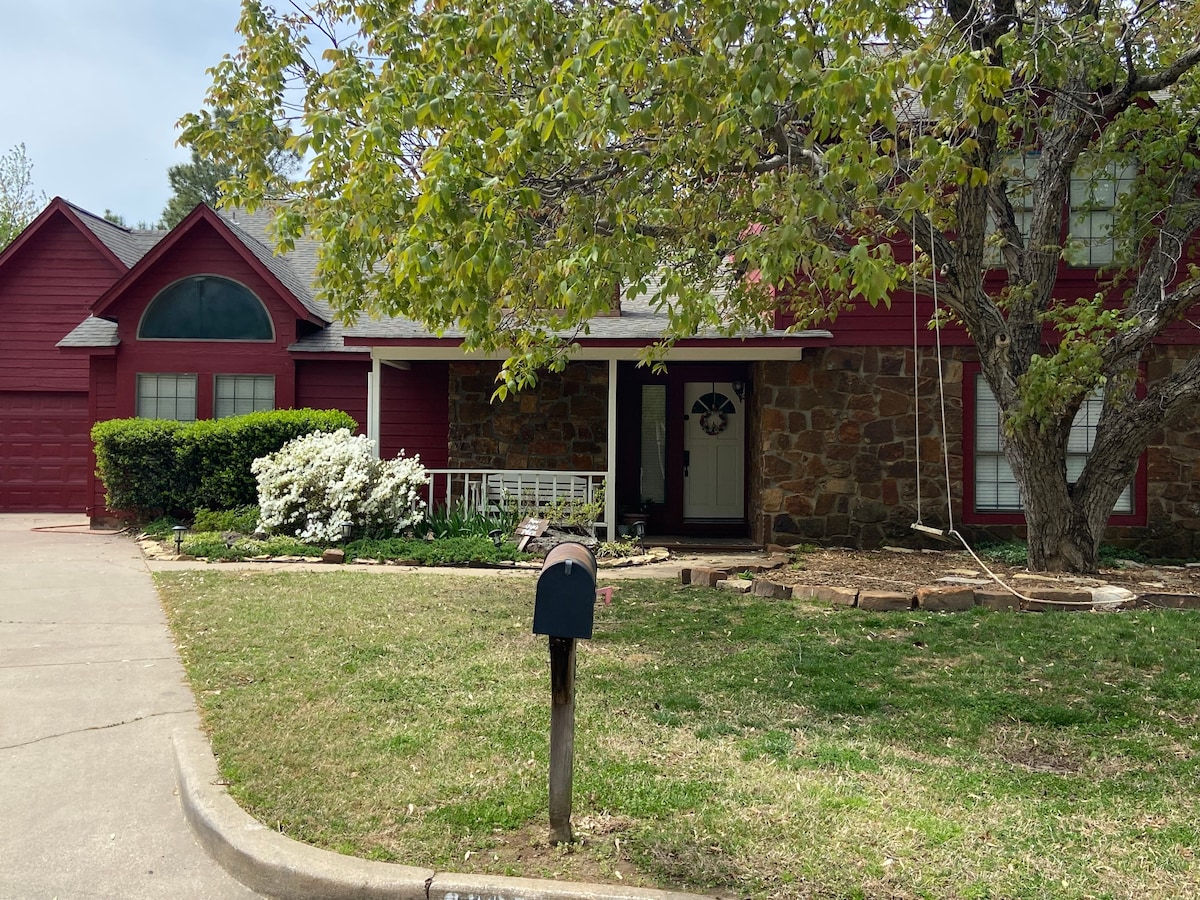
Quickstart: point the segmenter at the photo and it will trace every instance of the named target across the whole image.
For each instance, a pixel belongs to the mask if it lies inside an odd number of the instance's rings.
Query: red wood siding
[[[348,362],[301,360],[296,361],[296,406],[302,408],[327,409],[340,409],[352,416],[358,424],[358,434],[366,432],[367,409],[366,392],[370,363],[361,359]]]
[[[403,450],[406,456],[420,455],[421,461],[427,468],[444,468],[448,466],[449,428],[449,365],[441,362],[413,362],[409,370],[400,370],[386,365],[382,367],[381,416],[380,440],[382,457],[393,457]]]
[[[66,217],[60,214],[48,219],[23,247],[7,261],[0,278],[0,391],[86,391],[88,386],[88,364],[86,356],[62,353],[54,345],[87,317],[91,303],[122,274]]]
[[[913,315],[914,298],[910,293],[893,296],[890,306],[872,307],[864,301],[840,313],[833,322],[818,323],[812,327],[829,329],[833,333],[832,346],[912,346],[914,342]],[[1060,274],[1055,296],[1068,300],[1090,298],[1103,286],[1097,282],[1095,269],[1064,269]],[[1169,325],[1155,344],[1200,344],[1200,329],[1191,324],[1200,314],[1200,306],[1196,306],[1185,320]],[[916,299],[917,311],[916,343],[920,346],[934,346],[938,334],[927,326],[935,308],[933,298],[919,295]],[[941,341],[944,346],[969,346],[973,344],[965,329],[956,322],[941,328]],[[788,327],[796,320],[791,312],[785,308],[780,310],[776,322],[779,327]],[[1044,332],[1047,343],[1055,343],[1057,339],[1052,328],[1047,327]],[[1120,297],[1125,288],[1113,289],[1113,297]],[[1000,281],[988,286],[999,289]]]
[[[0,391],[0,512],[33,511],[84,512],[88,495],[90,452],[88,398],[87,392],[39,391]]]
[[[390,458],[403,451],[407,457],[418,453],[426,467],[443,468],[448,465],[449,413],[447,364],[436,362],[416,362],[407,370],[382,365],[381,428],[381,457]],[[343,409],[359,422],[359,433],[365,433],[367,417],[366,390],[370,364],[366,359],[349,362],[299,360],[297,364],[297,406]]]
[[[91,357],[90,380],[89,417],[92,424],[117,417],[116,380],[116,359],[112,357]],[[89,440],[88,456],[89,460],[89,506],[87,512],[91,518],[101,518],[106,514],[104,485],[95,474],[94,448]]]
[[[118,320],[121,342],[116,371],[117,417],[135,416],[137,374],[172,373],[197,375],[197,418],[212,417],[213,382],[216,374],[267,375],[275,376],[275,404],[279,409],[295,406],[295,367],[287,348],[296,338],[297,325],[294,313],[283,298],[207,223],[202,224],[151,266],[107,307],[104,314]],[[162,289],[183,278],[202,274],[220,275],[245,285],[264,303],[276,330],[275,341],[259,342],[215,341],[138,341],[137,328],[147,305]]]

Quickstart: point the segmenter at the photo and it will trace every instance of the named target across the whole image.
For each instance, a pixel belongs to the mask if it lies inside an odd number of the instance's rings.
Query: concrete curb
[[[434,870],[360,859],[301,844],[267,828],[241,809],[221,785],[215,759],[207,741],[197,728],[181,728],[172,733],[178,791],[184,815],[202,847],[231,875],[251,889],[264,895],[291,900],[710,900],[699,895],[649,889],[492,876],[438,873]]]

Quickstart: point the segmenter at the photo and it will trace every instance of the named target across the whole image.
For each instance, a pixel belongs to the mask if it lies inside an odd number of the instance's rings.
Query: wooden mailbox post
[[[573,842],[571,815],[573,782],[574,690],[577,639],[592,638],[596,587],[596,558],[589,549],[578,543],[564,543],[556,546],[547,554],[537,584],[533,625],[533,633],[547,635],[549,639],[551,695],[549,798],[550,842],[556,844]]]

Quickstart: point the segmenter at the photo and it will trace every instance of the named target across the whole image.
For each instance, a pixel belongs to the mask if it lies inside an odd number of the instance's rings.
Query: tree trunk
[[[1097,443],[1078,481],[1069,485],[1066,476],[1066,448],[1071,426],[1070,419],[1059,423],[1056,428],[1042,432],[1032,425],[1018,430],[1006,440],[1006,453],[1021,491],[1027,528],[1028,564],[1031,570],[1094,573],[1098,571],[1099,547],[1116,501],[1133,479],[1144,444],[1137,439],[1122,414],[1116,414],[1097,431]],[[1110,441],[1104,431],[1113,429],[1130,437],[1124,441]]]
[[[1021,492],[1028,533],[1028,566],[1035,571],[1095,572],[1100,534],[1094,532],[1086,516],[1082,515],[1079,500],[1066,482],[1065,455],[1070,426],[1068,421],[1054,433],[1043,433],[1030,424],[1006,440],[1006,453]]]
[[[1027,503],[1026,518],[1028,529],[1028,566],[1033,571],[1095,573],[1098,569],[1098,551],[1103,531],[1103,525],[1096,531],[1073,502],[1069,501],[1065,509],[1056,508],[1043,517],[1029,509]]]

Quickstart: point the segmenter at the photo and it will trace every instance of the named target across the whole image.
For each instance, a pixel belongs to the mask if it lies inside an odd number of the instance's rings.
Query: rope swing
[[[909,526],[912,530],[945,542],[954,543],[955,532],[951,498],[951,483],[948,448],[945,438],[946,428],[946,414],[937,289],[936,249],[931,239],[930,257],[933,282],[932,298],[937,360],[938,390],[940,402],[943,453],[946,481],[946,498],[948,526],[945,530],[924,524],[923,519],[921,456],[919,357],[919,338],[918,297],[916,280],[913,276],[913,322],[914,440],[916,451],[916,521]],[[913,261],[915,265],[918,247],[913,243]]]
[[[932,283],[933,316],[937,364],[938,392],[940,406],[946,503],[947,526],[944,530],[924,524],[922,518],[919,392],[918,339],[917,286],[913,277],[913,319],[914,347],[913,367],[914,389],[914,440],[916,448],[917,519],[909,525],[913,531],[949,543],[960,543],[987,575],[999,586],[1027,604],[1031,599],[1007,583],[984,562],[955,526],[952,505],[952,484],[946,428],[946,411],[937,281],[936,248],[931,225],[930,256]],[[913,261],[915,265],[917,246],[913,243]],[[1061,601],[1036,601],[1046,604],[1057,603]]]

